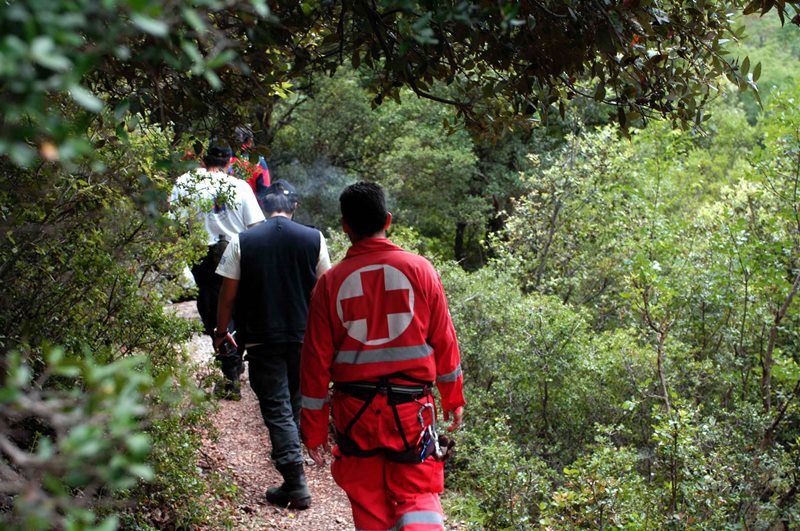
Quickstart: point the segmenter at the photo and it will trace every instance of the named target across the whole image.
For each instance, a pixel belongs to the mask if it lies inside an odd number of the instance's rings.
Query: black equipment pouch
[[[215,271],[229,243],[228,239],[225,235],[219,234],[219,240],[214,244],[209,247],[209,251],[208,256]]]

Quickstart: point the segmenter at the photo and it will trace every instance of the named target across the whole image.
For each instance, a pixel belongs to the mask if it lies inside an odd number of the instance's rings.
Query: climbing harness
[[[439,443],[435,430],[436,409],[432,402],[423,403],[419,401],[431,397],[432,382],[419,380],[400,373],[383,376],[378,382],[346,382],[334,384],[335,389],[363,401],[362,405],[350,421],[343,432],[337,431],[337,443],[341,452],[345,455],[361,457],[368,457],[383,453],[389,460],[400,463],[413,464],[420,463],[435,453]],[[404,444],[405,450],[397,451],[381,448],[366,450],[359,448],[349,435],[351,430],[378,394],[386,395],[388,404],[392,409],[397,427]],[[422,429],[416,445],[410,443],[401,422],[397,406],[413,402],[421,404],[418,416]],[[426,425],[423,413],[428,408],[431,412],[431,425]],[[416,385],[399,384],[392,380],[406,380]]]

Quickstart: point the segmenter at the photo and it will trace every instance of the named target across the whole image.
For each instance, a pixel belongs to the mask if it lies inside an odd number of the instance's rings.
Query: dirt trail
[[[236,529],[256,529],[329,531],[353,529],[352,517],[346,496],[335,484],[330,474],[329,467],[317,467],[308,460],[305,469],[312,496],[312,506],[306,511],[294,511],[275,507],[265,502],[264,493],[268,487],[280,484],[281,478],[269,459],[270,445],[267,430],[263,423],[256,398],[250,387],[246,371],[242,378],[242,401],[220,401],[218,410],[211,419],[219,434],[218,440],[207,442],[202,467],[221,472],[232,480],[238,491],[238,506],[231,508],[237,522]],[[192,359],[202,366],[206,366],[212,354],[210,338],[198,335],[191,340],[188,346]],[[194,300],[170,306],[179,316],[198,319]]]

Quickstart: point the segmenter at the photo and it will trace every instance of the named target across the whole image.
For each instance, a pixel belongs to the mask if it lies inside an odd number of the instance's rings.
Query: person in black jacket
[[[285,480],[280,487],[271,487],[266,494],[267,501],[277,505],[305,509],[310,505],[311,498],[306,484],[298,429],[301,400],[299,389],[299,373],[300,353],[305,331],[311,293],[316,281],[331,266],[324,237],[320,231],[292,221],[297,204],[296,190],[287,181],[279,180],[272,184],[263,201],[268,218],[266,222],[240,234],[229,243],[216,272],[224,278],[219,298],[216,334],[218,346],[225,342],[244,344],[249,368],[250,385],[258,398],[262,415],[269,432],[272,448],[271,459]],[[235,341],[227,328],[233,316],[238,336]]]

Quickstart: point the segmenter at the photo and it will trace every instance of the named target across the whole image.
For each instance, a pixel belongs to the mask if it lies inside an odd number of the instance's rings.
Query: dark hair
[[[234,139],[238,148],[253,141],[254,137],[253,132],[249,128],[245,127],[236,127],[234,131],[233,139]]]
[[[294,213],[298,199],[296,188],[284,179],[278,179],[271,184],[262,199],[262,208],[267,215],[276,212]]]
[[[344,220],[357,237],[368,237],[378,232],[384,228],[388,214],[383,191],[378,184],[370,182],[359,182],[345,188],[339,198],[341,211]]]
[[[203,158],[203,161],[206,167],[223,167],[227,166],[233,154],[230,148],[226,146],[216,145],[211,145]]]
[[[297,203],[292,201],[288,195],[280,194],[268,194],[263,197],[261,203],[262,209],[266,215],[270,215],[276,212],[282,212],[290,214],[294,213]]]

